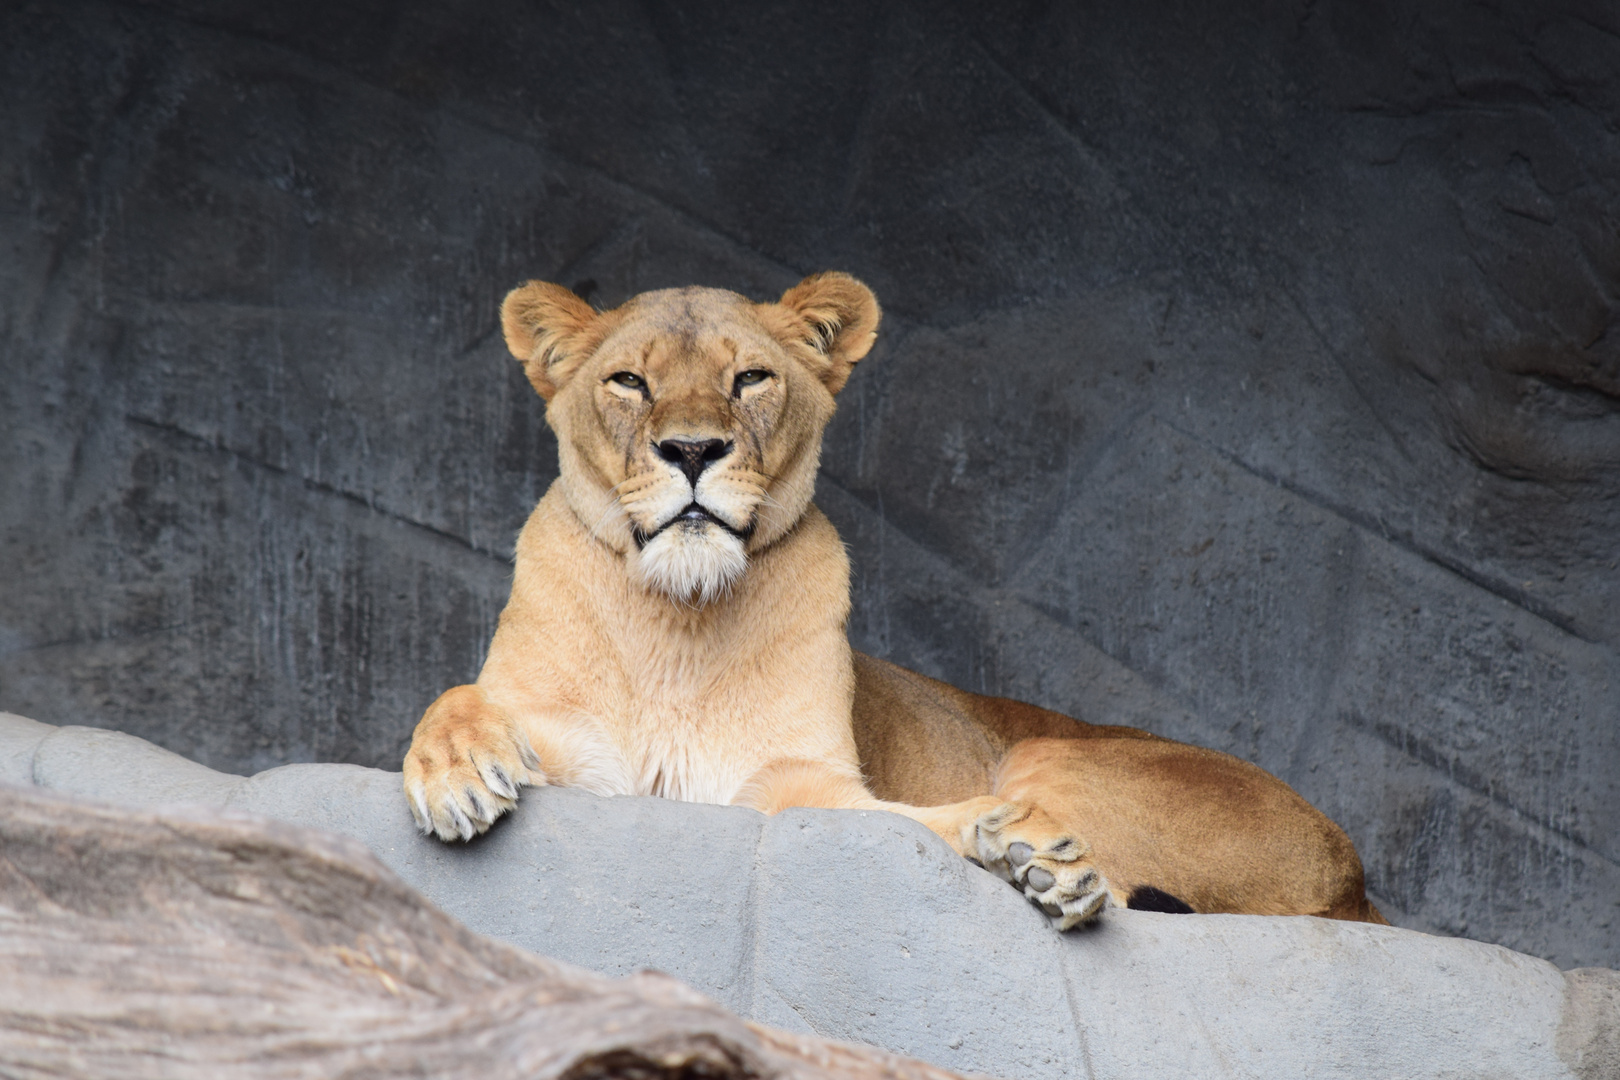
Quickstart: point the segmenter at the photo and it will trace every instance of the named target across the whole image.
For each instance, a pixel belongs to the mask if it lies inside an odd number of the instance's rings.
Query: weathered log
[[[0,785],[0,1076],[193,1079],[248,1077],[635,1078],[891,1077],[942,1080],[955,1074],[883,1052],[792,1035],[746,1023],[672,978],[652,971],[612,980],[478,936],[429,904],[359,845],[346,839],[240,814],[189,808],[152,812],[119,810]]]

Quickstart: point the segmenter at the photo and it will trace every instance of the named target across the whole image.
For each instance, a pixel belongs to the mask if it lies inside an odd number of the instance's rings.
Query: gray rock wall
[[[511,539],[556,467],[539,404],[501,348],[494,315],[502,291],[531,275],[564,281],[606,305],[646,288],[699,281],[767,297],[814,269],[837,266],[869,280],[889,312],[879,348],[850,384],[830,434],[818,498],[853,548],[856,645],[956,683],[1232,751],[1277,772],[1346,827],[1362,852],[1377,902],[1397,923],[1504,943],[1567,964],[1620,964],[1620,280],[1620,17],[1605,3],[1409,4],[813,5],[246,4],[7,4],[0,21],[0,705],[54,721],[118,727],[232,772],[321,759],[394,767],[420,712],[439,690],[473,676],[505,596]]]
[[[791,810],[769,819],[751,810],[642,798],[604,798],[564,788],[527,791],[512,815],[474,843],[446,845],[416,833],[396,773],[338,764],[288,765],[247,778],[220,774],[122,733],[51,726],[0,713],[0,780],[129,805],[191,803],[248,811],[357,838],[434,903],[475,930],[612,976],[652,967],[674,975],[746,1017],[792,1031],[878,1046],[957,1070],[1031,1080],[1127,1080],[1182,1076],[1218,1078],[1511,1077],[1515,1080],[1608,1080],[1620,1066],[1620,973],[1598,968],[1562,973],[1545,961],[1488,944],[1302,917],[1188,916],[1113,910],[1093,929],[1059,935],[1049,920],[998,879],[962,859],[922,825],[880,812]]]

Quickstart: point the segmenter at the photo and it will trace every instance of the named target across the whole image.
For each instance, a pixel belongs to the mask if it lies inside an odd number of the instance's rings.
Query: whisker
[[[776,500],[766,492],[759,492],[759,501],[780,510],[787,511],[787,507]]]
[[[616,511],[620,513],[624,513],[623,507],[616,500],[611,502],[598,519],[596,523],[588,530],[590,535],[595,539],[600,539],[600,535],[599,530],[608,517]]]

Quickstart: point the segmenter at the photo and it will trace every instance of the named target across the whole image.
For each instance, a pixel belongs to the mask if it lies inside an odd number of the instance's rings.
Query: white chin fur
[[[635,565],[645,585],[680,602],[705,604],[725,594],[746,569],[747,558],[743,540],[711,523],[696,528],[678,523],[657,534],[635,556]]]

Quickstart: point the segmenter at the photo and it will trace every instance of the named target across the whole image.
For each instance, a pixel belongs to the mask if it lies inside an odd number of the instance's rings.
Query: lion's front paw
[[[415,822],[424,832],[436,834],[441,840],[468,839],[487,830],[501,814],[515,806],[520,785],[543,781],[540,764],[529,743],[513,723],[478,700],[459,700],[451,697],[464,688],[456,688],[434,703],[416,730],[402,770],[404,787]]]
[[[972,826],[973,844],[984,867],[1023,890],[1025,896],[1059,921],[1059,931],[1096,919],[1108,901],[1108,885],[1089,857],[1090,848],[1037,807],[1008,802],[980,816]]]

